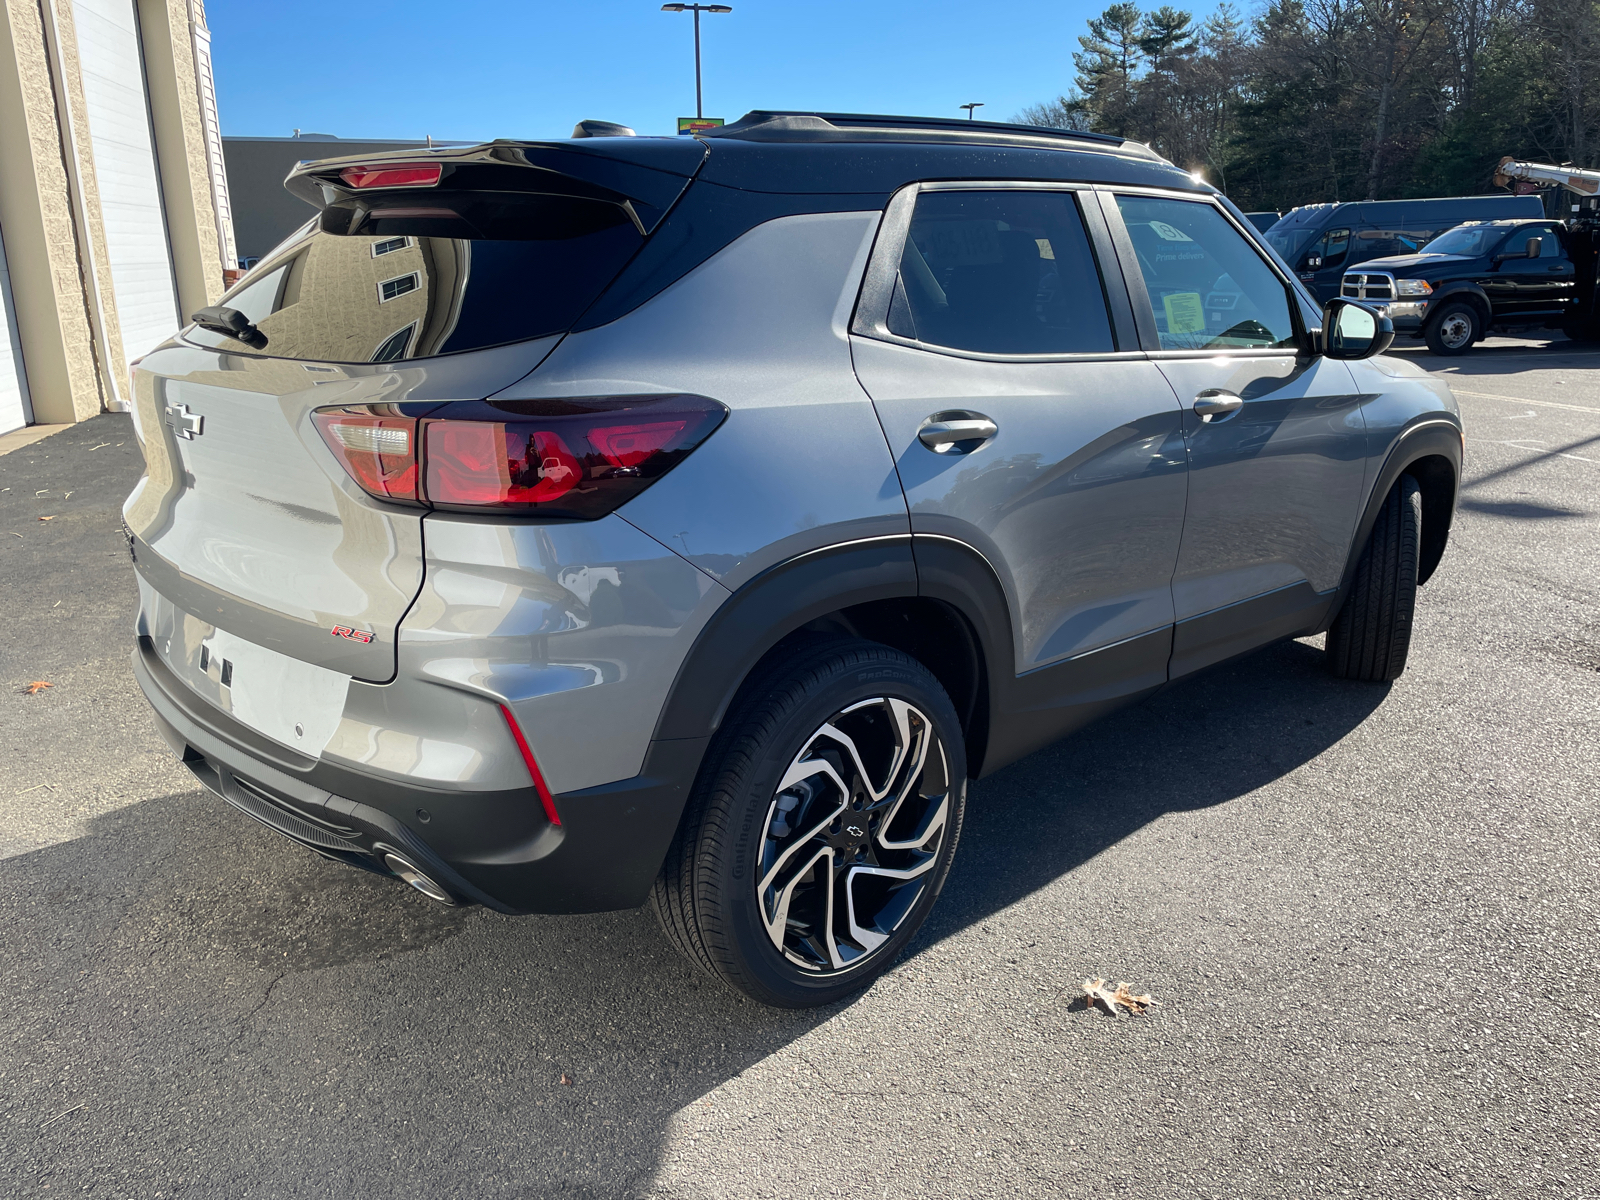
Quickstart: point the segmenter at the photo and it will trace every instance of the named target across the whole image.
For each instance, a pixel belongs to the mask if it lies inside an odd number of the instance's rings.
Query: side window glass
[[[1332,230],[1326,234],[1322,251],[1322,267],[1327,268],[1339,266],[1343,262],[1348,249],[1351,231],[1348,229]]]
[[[924,193],[917,199],[887,320],[889,331],[933,345],[981,353],[1034,354],[1109,352],[1115,348],[1103,286],[1075,197],[1071,192],[955,191]]]
[[[1521,255],[1526,253],[1526,246],[1530,237],[1544,234],[1544,230],[1537,227],[1523,227],[1512,232],[1494,253],[1498,255]]]
[[[1162,349],[1172,350],[1294,347],[1296,343],[1286,286],[1238,231],[1211,204],[1163,198],[1119,195],[1116,200],[1129,233],[1152,306]]]
[[[1560,256],[1561,250],[1558,236],[1552,228],[1544,226],[1528,226],[1518,230],[1509,237],[1497,253],[1516,255],[1525,254],[1528,241],[1535,237],[1542,239],[1540,258],[1556,258]]]

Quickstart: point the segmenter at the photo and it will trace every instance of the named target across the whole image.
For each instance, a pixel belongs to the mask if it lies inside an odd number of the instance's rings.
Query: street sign
[[[680,117],[677,121],[677,131],[679,135],[692,136],[721,126],[725,123],[722,118]]]

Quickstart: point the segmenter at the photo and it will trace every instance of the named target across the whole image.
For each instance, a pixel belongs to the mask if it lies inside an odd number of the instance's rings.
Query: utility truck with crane
[[[1559,330],[1576,341],[1600,342],[1600,307],[1597,303],[1597,265],[1600,261],[1600,172],[1519,161],[1509,157],[1501,161],[1494,181],[1501,187],[1516,181],[1549,187],[1549,196],[1573,197],[1567,212],[1556,215],[1547,201],[1545,217],[1463,222],[1431,240],[1417,253],[1368,260],[1342,275],[1340,295],[1370,304],[1391,319],[1397,337],[1421,337],[1437,355],[1461,355],[1492,332],[1523,333],[1541,329]]]

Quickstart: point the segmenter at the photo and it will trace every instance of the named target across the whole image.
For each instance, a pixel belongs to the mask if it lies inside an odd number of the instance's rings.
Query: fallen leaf
[[[31,681],[21,690],[28,695],[37,695],[45,689],[53,687],[53,683],[46,681]]]
[[[1120,980],[1113,991],[1108,981],[1104,979],[1085,980],[1083,984],[1087,1008],[1099,1003],[1110,1015],[1118,1015],[1119,1007],[1137,1015],[1143,1015],[1150,1007],[1160,1005],[1149,994],[1136,996],[1131,993],[1129,983]]]
[[[560,1077],[559,1083],[564,1086],[574,1086],[574,1081],[570,1075],[564,1072],[563,1072]]]

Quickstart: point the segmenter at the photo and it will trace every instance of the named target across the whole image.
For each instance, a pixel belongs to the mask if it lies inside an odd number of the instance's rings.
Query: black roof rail
[[[1038,145],[1077,142],[1082,149],[1117,150],[1136,156],[1160,160],[1160,156],[1143,144],[1110,135],[1048,127],[954,118],[793,111],[753,110],[731,124],[700,133],[700,137],[772,142],[891,140],[922,140],[961,143]]]

